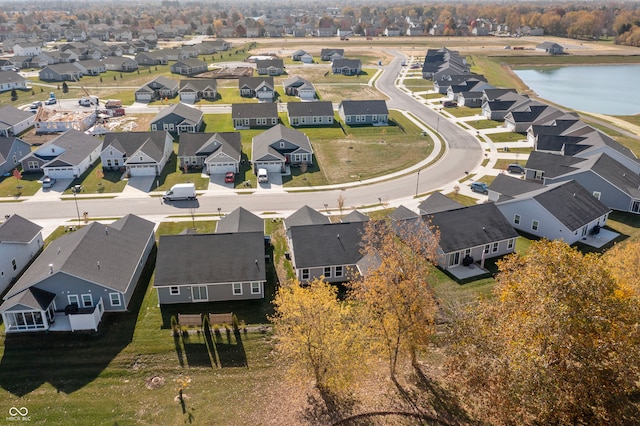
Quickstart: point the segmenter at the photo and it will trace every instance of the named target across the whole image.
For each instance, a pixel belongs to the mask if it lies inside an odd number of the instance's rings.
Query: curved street
[[[276,189],[259,190],[249,195],[230,190],[209,192],[202,195],[193,203],[186,202],[164,205],[158,197],[143,196],[133,197],[115,193],[115,198],[77,197],[80,212],[88,211],[91,218],[114,218],[130,213],[148,217],[161,217],[173,215],[212,215],[229,212],[241,206],[257,214],[271,213],[282,216],[306,204],[318,210],[338,209],[338,197],[343,196],[345,210],[356,208],[378,208],[384,205],[396,206],[403,203],[409,206],[415,203],[414,196],[419,193],[423,194],[440,189],[455,182],[480,165],[483,152],[477,139],[471,134],[396,87],[395,82],[402,68],[401,62],[406,59],[402,54],[392,51],[395,59],[385,67],[375,86],[389,97],[388,108],[407,111],[440,133],[445,140],[444,154],[438,161],[421,170],[419,164],[403,175],[343,185],[333,185],[320,188]],[[23,202],[3,203],[4,214],[16,213],[33,220],[48,219],[61,221],[76,218],[78,214],[73,198],[59,201],[43,200],[33,197]]]

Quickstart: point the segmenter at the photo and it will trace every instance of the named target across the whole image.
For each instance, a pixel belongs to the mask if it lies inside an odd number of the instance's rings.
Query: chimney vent
[[[49,264],[50,274],[54,273],[53,272],[53,264]]]
[[[101,266],[99,261],[97,261],[97,268],[100,269],[100,265]]]

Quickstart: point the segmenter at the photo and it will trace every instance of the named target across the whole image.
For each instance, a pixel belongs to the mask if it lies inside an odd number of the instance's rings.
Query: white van
[[[176,184],[163,195],[163,199],[166,201],[185,200],[191,200],[196,199],[195,183],[183,183],[181,184]]]
[[[258,182],[268,182],[268,174],[267,170],[263,168],[259,168],[258,171],[257,176]]]

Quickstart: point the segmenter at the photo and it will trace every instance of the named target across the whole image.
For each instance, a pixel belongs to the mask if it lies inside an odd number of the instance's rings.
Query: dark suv
[[[515,164],[509,164],[507,168],[507,171],[510,173],[524,174],[526,172],[525,171],[524,167],[518,164],[514,163]]]

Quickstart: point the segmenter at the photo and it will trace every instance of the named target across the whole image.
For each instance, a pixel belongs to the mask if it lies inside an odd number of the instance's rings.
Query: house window
[[[484,254],[488,254],[490,249],[490,245],[488,244],[484,246]]]
[[[509,249],[513,249],[514,245],[515,239],[509,239],[508,242],[507,248]]]
[[[250,124],[250,119],[244,119],[244,126],[249,126]]]
[[[533,220],[532,223],[532,230],[537,231],[539,227],[539,221],[535,220]]]
[[[194,302],[197,301],[206,301],[208,298],[207,290],[207,286],[192,286],[192,299]]]
[[[542,171],[535,171],[534,175],[534,179],[541,180],[542,180],[543,176],[544,176],[544,172]]]
[[[460,260],[460,252],[455,252],[457,253],[452,253],[449,258],[449,266],[454,266],[459,264]]]
[[[324,270],[324,277],[327,278],[331,278],[331,267],[325,267]]]
[[[111,159],[107,159],[107,164],[106,162],[107,167],[111,167],[112,165],[112,161]]]
[[[285,143],[286,142],[282,141],[280,143],[280,148],[285,148]]]
[[[305,269],[307,268],[303,269],[302,270],[301,275],[301,279],[305,280],[309,279],[309,269]]]
[[[261,292],[261,286],[259,282],[252,282],[251,285],[251,294],[260,294]]]
[[[272,118],[271,121],[272,124],[274,125],[278,123],[278,118]]]
[[[93,306],[93,302],[91,294],[83,294],[82,296],[81,294],[82,302],[82,307],[89,307]]]
[[[119,166],[119,161],[118,159],[114,159],[114,164],[115,166]]]
[[[17,269],[17,265],[15,257],[11,262],[13,270],[15,271]]]
[[[233,283],[232,285],[233,291],[233,295],[242,295],[242,283]]]
[[[110,157],[111,156],[113,156],[113,152],[111,149],[109,152]]]
[[[343,275],[343,266],[336,266],[335,269],[335,277],[342,277]]]
[[[496,242],[494,244],[493,242],[492,252],[494,253],[498,251],[499,244],[500,243]]]
[[[600,200],[601,194],[602,193],[598,191],[594,191],[593,194],[593,195],[596,199]]]
[[[14,154],[13,159],[13,163],[16,164],[17,164],[18,161],[16,156]]]
[[[68,301],[69,305],[74,305],[79,306],[79,299],[78,295],[68,295]]]
[[[37,161],[28,161],[27,165],[28,169],[37,169],[39,168],[38,163]]]
[[[170,295],[174,296],[176,295],[180,295],[180,287],[178,286],[171,286],[170,289]]]
[[[157,131],[157,124],[153,123],[155,124],[151,124],[151,130],[153,131]]]
[[[346,116],[346,122],[349,123],[351,122],[351,116]]]
[[[111,306],[120,306],[122,305],[120,293],[111,293],[109,294]]]
[[[521,218],[522,217],[518,214],[515,214],[514,217],[514,224],[518,225],[519,223],[520,225]]]

